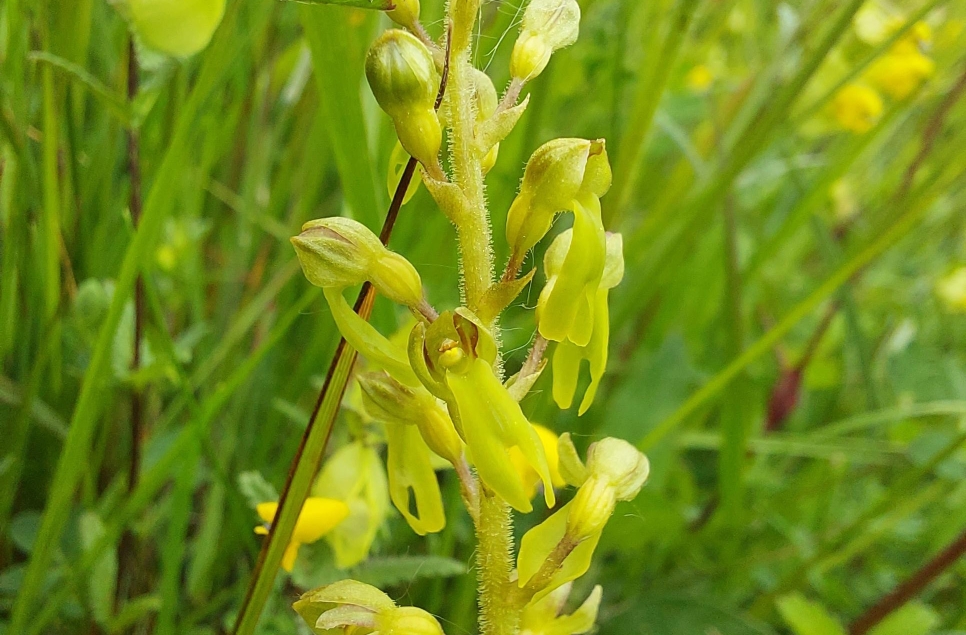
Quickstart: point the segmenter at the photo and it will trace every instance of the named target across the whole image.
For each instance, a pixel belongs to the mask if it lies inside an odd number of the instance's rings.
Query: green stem
[[[454,114],[451,127],[452,162],[455,181],[468,201],[465,213],[457,225],[465,306],[476,309],[493,279],[494,260],[490,237],[489,216],[486,204],[480,154],[473,144],[476,115],[472,97],[470,52],[468,47],[460,51],[454,51],[450,69],[449,88],[451,110]]]
[[[483,491],[480,497],[480,515],[476,530],[478,543],[477,556],[480,613],[479,618],[480,631],[484,635],[515,635],[519,628],[520,610],[507,600],[511,589],[510,574],[512,570],[513,541],[510,509],[506,502],[491,492]]]
[[[450,101],[450,136],[453,176],[467,203],[456,224],[460,250],[463,302],[472,310],[477,309],[494,276],[494,262],[480,153],[473,143],[476,114],[472,86],[471,48],[473,27],[478,14],[479,0],[453,0],[449,6],[450,30],[450,63],[447,93]],[[519,627],[520,610],[507,602],[513,559],[512,517],[509,506],[499,497],[481,488],[479,499],[479,519],[475,526],[478,542],[479,622],[481,635],[514,635]],[[498,342],[500,337],[498,324],[494,321],[490,326]]]

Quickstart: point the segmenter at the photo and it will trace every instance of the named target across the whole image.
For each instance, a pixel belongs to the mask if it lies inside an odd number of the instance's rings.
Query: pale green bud
[[[646,481],[649,474],[649,462],[646,456],[625,440],[608,437],[591,445],[587,457],[587,468],[591,475],[606,480],[609,485],[614,488],[616,500],[630,500],[636,497]]]
[[[129,0],[127,8],[135,30],[144,44],[151,48],[168,55],[182,57],[194,54],[206,47],[221,21],[225,6],[225,0]]]
[[[512,77],[527,81],[532,79],[543,72],[553,52],[574,43],[579,35],[580,8],[576,0],[531,0],[524,14],[520,35],[512,51],[510,68]]]
[[[567,527],[567,534],[573,539],[578,541],[583,540],[600,531],[609,519],[616,504],[616,499],[614,489],[607,480],[592,477],[587,479],[579,489],[571,503],[571,509]]]
[[[292,239],[305,276],[312,284],[327,289],[339,289],[361,283],[366,280],[371,281],[378,291],[395,302],[411,307],[418,305],[423,299],[421,281],[415,269],[404,257],[387,249],[373,232],[359,222],[343,217],[331,217],[311,221],[303,225],[302,233]]]
[[[514,200],[508,213],[506,232],[507,241],[511,245],[514,257],[521,259],[549,231],[557,212],[574,209],[574,201],[581,193],[599,198],[610,188],[611,174],[604,141],[564,138],[550,141],[536,150],[527,163],[518,196]]]
[[[383,635],[445,635],[438,621],[430,614],[424,610],[416,607],[399,607],[391,611],[381,612],[376,621],[376,629]]]
[[[438,621],[424,610],[414,607],[398,607],[386,594],[372,586],[353,580],[345,580],[305,593],[293,606],[311,628],[317,632],[339,628],[348,633],[353,627],[370,631],[378,631],[384,635],[444,635]]]
[[[442,138],[442,130],[434,107],[438,85],[438,80],[432,54],[420,40],[408,32],[398,29],[391,29],[382,34],[372,45],[366,59],[366,76],[372,91],[381,108],[391,117],[401,145],[412,156],[425,165],[436,165]]]
[[[428,447],[438,455],[454,464],[461,460],[463,449],[463,444],[450,418],[434,397],[425,388],[405,386],[385,373],[366,373],[358,377],[363,394],[363,402],[368,413],[380,421],[397,422],[416,426]]]
[[[387,11],[388,17],[401,26],[411,29],[415,27],[418,21],[420,13],[420,4],[419,0],[393,0],[394,4],[394,8]]]

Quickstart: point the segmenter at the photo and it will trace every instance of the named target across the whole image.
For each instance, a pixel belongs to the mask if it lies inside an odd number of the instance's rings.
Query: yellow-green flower
[[[431,453],[416,427],[402,423],[386,422],[385,427],[387,446],[387,468],[389,476],[390,496],[395,506],[405,518],[412,529],[419,535],[439,532],[445,525],[445,515],[440,490],[431,459]],[[410,491],[415,500],[416,514],[410,512]]]
[[[559,546],[566,545],[569,550],[559,565],[534,596],[534,600],[538,600],[559,587],[583,575],[589,568],[593,554],[604,527],[618,501],[634,499],[646,480],[649,472],[649,465],[645,456],[624,440],[605,438],[591,445],[588,451],[586,464],[580,461],[569,434],[565,433],[559,439],[559,466],[561,474],[568,484],[579,487],[577,496],[544,521],[527,532],[522,539],[517,561],[518,583],[521,588],[527,585],[548,561],[552,560]]]
[[[531,602],[524,608],[521,618],[521,635],[580,635],[590,631],[594,626],[602,596],[602,586],[596,585],[586,600],[570,615],[560,615],[572,589],[573,584],[568,582],[540,599]]]
[[[936,292],[942,301],[950,311],[966,313],[966,266],[958,268],[939,280],[936,285]]]
[[[536,432],[544,449],[549,467],[551,480],[554,488],[560,488],[566,484],[559,472],[558,439],[556,434],[544,426],[535,423],[531,425]],[[541,480],[540,476],[527,461],[518,447],[512,447],[509,452],[511,460],[520,477],[528,496],[531,500],[536,496]]]
[[[318,497],[308,497],[301,510],[289,544],[283,555],[282,566],[288,573],[292,571],[299,548],[303,544],[311,544],[323,537],[344,521],[349,514],[349,508],[343,501]],[[255,534],[264,535],[269,534],[269,526],[274,520],[278,506],[278,502],[266,502],[257,505],[256,512],[266,524],[255,527]]]
[[[553,395],[556,403],[563,410],[571,406],[576,390],[583,360],[588,360],[591,381],[583,396],[579,409],[579,415],[584,414],[593,401],[607,365],[609,338],[609,309],[608,302],[609,290],[619,284],[623,277],[624,267],[621,234],[608,234],[606,238],[606,257],[603,271],[592,294],[587,290],[589,307],[576,313],[573,326],[566,339],[560,340],[553,355]],[[574,261],[572,255],[578,247],[572,245],[574,231],[568,230],[557,237],[545,255],[545,267],[548,277],[548,283],[541,294],[537,307],[537,320],[540,327],[561,317],[550,301],[555,297],[564,302],[567,296],[559,280],[569,278],[568,265]],[[583,329],[589,324],[590,336],[583,345],[573,334],[577,333],[580,338],[584,337]],[[540,333],[553,333],[549,326]]]
[[[863,84],[851,83],[839,90],[832,102],[832,114],[837,123],[844,129],[858,133],[864,133],[871,129],[881,116],[883,109],[882,99],[875,90]]]
[[[355,441],[344,446],[334,453],[325,464],[313,487],[312,495],[343,501],[348,508],[348,517],[325,536],[334,553],[337,568],[347,568],[366,558],[379,528],[385,520],[389,510],[388,484],[382,460],[376,450],[360,441]]]
[[[149,47],[163,53],[174,56],[188,56],[198,52],[207,46],[213,34],[220,23],[224,12],[225,0],[129,0],[127,7],[135,30],[145,44]]]
[[[924,81],[933,75],[935,71],[935,62],[915,48],[899,52],[893,51],[884,55],[874,62],[868,73],[868,78],[875,86],[896,99],[904,99],[914,93]]]
[[[516,446],[528,465],[538,473],[543,484],[546,504],[552,508],[555,500],[549,466],[540,438],[504,385],[494,373],[493,366],[496,359],[497,349],[492,336],[472,313],[462,308],[452,312],[445,312],[421,334],[419,324],[414,331],[414,341],[410,348],[410,362],[428,389],[445,399],[452,419],[466,443],[467,454],[484,484],[498,494],[516,510],[527,513],[533,509],[522,478],[510,457],[510,450]]]

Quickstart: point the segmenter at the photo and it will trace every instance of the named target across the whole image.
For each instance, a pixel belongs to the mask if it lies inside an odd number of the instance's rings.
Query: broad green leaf
[[[819,604],[809,600],[798,593],[783,596],[777,600],[777,607],[782,617],[796,635],[846,635],[846,631],[838,620],[832,616]]]

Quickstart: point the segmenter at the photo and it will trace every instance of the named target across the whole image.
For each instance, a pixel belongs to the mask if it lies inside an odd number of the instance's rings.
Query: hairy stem
[[[463,285],[464,303],[471,309],[477,308],[493,277],[493,259],[488,211],[486,205],[480,153],[473,144],[476,115],[473,97],[469,46],[459,50],[453,50],[450,71],[450,88],[452,164],[455,182],[463,193],[468,203],[466,210],[457,224]]]
[[[456,223],[459,244],[464,304],[472,310],[477,310],[494,277],[494,261],[480,152],[474,145],[476,111],[473,96],[471,56],[472,33],[481,0],[451,0],[449,5],[450,33],[449,103],[450,107],[450,136],[453,178],[466,200],[465,210]],[[519,627],[520,611],[505,600],[512,584],[510,578],[513,560],[512,518],[509,506],[499,497],[481,487],[479,494],[479,516],[475,526],[478,541],[479,621],[481,635],[515,635]],[[500,338],[498,323],[489,325],[498,342]]]
[[[483,635],[515,635],[519,626],[520,612],[518,607],[508,600],[510,592],[514,590],[511,580],[513,544],[510,508],[500,497],[484,488],[479,497],[479,519],[476,528],[478,542],[477,557],[480,614],[479,618],[480,630]]]

